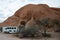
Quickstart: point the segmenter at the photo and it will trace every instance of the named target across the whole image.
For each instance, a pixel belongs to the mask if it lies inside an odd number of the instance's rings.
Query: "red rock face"
[[[2,23],[1,22],[0,26],[17,26],[19,19],[19,18],[15,16],[12,16],[10,17]]]
[[[33,17],[34,21],[43,19],[49,17],[47,18],[55,19],[59,19],[60,21],[60,8],[50,8],[48,5],[44,4],[39,4],[37,5],[33,4],[29,4],[25,6],[16,11],[15,14],[10,17],[2,23],[0,24],[1,28],[3,26],[16,26],[20,25],[21,20],[22,21],[25,21],[26,23],[26,25],[31,25],[29,24],[28,24],[29,22],[32,23],[30,22]],[[34,22],[32,24],[35,22],[31,21]]]

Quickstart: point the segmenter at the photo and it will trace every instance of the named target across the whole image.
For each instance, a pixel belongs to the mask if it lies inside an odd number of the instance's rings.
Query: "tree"
[[[54,22],[53,23],[57,25],[59,28],[60,26],[60,20],[56,19],[52,21]]]
[[[51,18],[44,18],[44,19],[36,21],[38,25],[43,26],[44,33],[43,34],[44,36],[50,36],[48,35],[47,35],[46,30],[46,28],[51,28],[49,27],[53,26],[53,22],[49,19]]]
[[[58,29],[56,29],[56,32],[60,32],[60,20],[56,19],[54,20],[53,21],[53,22],[56,26],[57,24]]]
[[[37,25],[33,25],[27,30],[29,31],[28,35],[32,35],[30,36],[35,37],[35,35],[39,36],[37,35],[38,33],[36,32],[39,32],[39,26]]]
[[[19,37],[25,37],[29,36],[34,37],[38,31],[39,30],[39,26],[37,25],[27,26],[30,28],[25,29],[25,24],[24,23],[26,22],[21,22],[23,23],[19,23],[22,25],[19,25]],[[20,34],[21,34],[21,35],[20,36]]]
[[[23,37],[22,32],[26,31],[25,30],[25,26],[26,22],[25,21],[21,21],[21,22],[18,28],[19,28],[18,36],[22,38]]]
[[[44,18],[46,19],[41,20],[41,23],[43,27],[44,31],[44,36],[46,36],[46,27],[48,27],[48,24],[49,18]]]

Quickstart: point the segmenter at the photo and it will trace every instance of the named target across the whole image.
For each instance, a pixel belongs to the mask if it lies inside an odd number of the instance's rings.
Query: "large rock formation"
[[[49,18],[53,20],[57,19],[60,20],[60,8],[52,8],[45,4],[39,4],[37,5],[33,4],[29,4],[25,6],[16,11],[15,14],[10,17],[2,23],[0,24],[1,28],[3,26],[16,26],[20,25],[21,20],[22,21],[25,21],[26,23],[26,27],[28,23],[29,26],[28,22],[29,24],[30,20],[33,21],[31,20],[33,17],[34,21],[41,20],[45,18]],[[32,24],[33,24],[33,23],[32,22]]]

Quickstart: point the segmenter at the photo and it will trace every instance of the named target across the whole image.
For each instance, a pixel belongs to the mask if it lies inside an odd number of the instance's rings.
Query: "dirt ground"
[[[40,39],[36,38],[38,39],[34,38],[19,38],[17,37],[13,34],[12,34],[0,33],[0,40],[60,40],[60,33],[56,33],[52,32],[51,35],[51,37],[50,38],[44,37],[46,38],[38,38]]]

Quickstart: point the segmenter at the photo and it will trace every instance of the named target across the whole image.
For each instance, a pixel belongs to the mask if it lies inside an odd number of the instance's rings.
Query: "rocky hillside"
[[[7,18],[4,22],[0,24],[0,27],[2,27],[2,26],[18,26],[20,24],[21,21],[25,21],[26,22],[26,26],[31,24],[28,24],[29,22],[31,23],[30,21],[31,21],[32,18],[33,18],[32,24],[34,24],[35,23],[36,20],[41,20],[45,18],[49,18],[53,20],[57,19],[57,20],[60,20],[60,8],[51,8],[51,7],[49,7],[48,5],[45,4],[38,4],[38,5],[35,5],[35,4],[29,4],[24,6],[25,6],[17,10],[14,15],[11,16],[11,17]],[[33,22],[35,22],[33,23]]]

